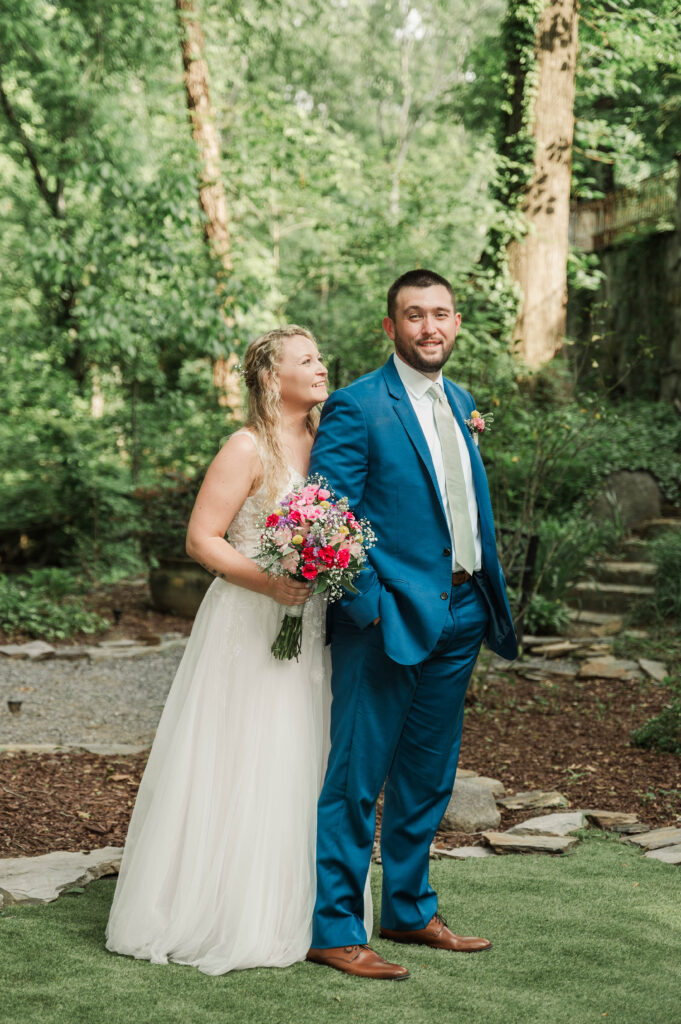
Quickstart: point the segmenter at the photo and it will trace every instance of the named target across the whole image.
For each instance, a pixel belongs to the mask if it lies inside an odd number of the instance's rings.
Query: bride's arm
[[[187,554],[214,575],[232,583],[268,596],[286,605],[302,604],[309,597],[310,588],[307,584],[284,577],[269,576],[251,559],[237,551],[224,537],[233,519],[262,476],[262,464],[252,442],[246,436],[235,434],[223,447],[210,465],[196,499],[188,527],[186,546]]]

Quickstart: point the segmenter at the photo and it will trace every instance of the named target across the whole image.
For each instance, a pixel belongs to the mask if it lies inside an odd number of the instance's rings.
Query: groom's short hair
[[[452,286],[448,280],[435,272],[425,269],[415,269],[407,272],[400,276],[390,287],[387,294],[387,309],[388,317],[394,321],[396,308],[397,295],[401,289],[409,287],[424,288],[441,285],[447,289],[451,297],[456,310],[456,301]]]

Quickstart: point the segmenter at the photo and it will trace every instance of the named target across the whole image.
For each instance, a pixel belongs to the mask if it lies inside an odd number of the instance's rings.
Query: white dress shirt
[[[452,560],[453,571],[460,568],[456,560],[453,526],[446,491],[445,471],[441,445],[434,417],[434,403],[426,394],[432,384],[437,383],[443,386],[442,372],[435,381],[409,365],[394,353],[394,364],[401,379],[423,432],[432,460],[451,538]],[[469,454],[465,439],[453,413],[451,414],[457,433],[475,549],[475,571],[481,570],[482,558],[478,507]]]

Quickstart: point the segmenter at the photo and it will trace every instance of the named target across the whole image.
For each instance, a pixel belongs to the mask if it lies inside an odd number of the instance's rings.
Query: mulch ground
[[[595,680],[553,677],[539,683],[510,675],[477,684],[469,695],[460,766],[500,780],[509,792],[555,789],[565,795],[571,808],[594,808],[632,812],[652,828],[681,821],[681,757],[637,749],[630,744],[630,731],[660,711],[669,698],[669,690],[650,682]],[[57,850],[84,850],[123,843],[147,755],[101,757],[84,751],[55,754],[0,754],[0,857],[35,855]],[[148,605],[143,588],[118,587],[98,596],[98,607],[113,618],[112,609],[118,608],[117,623],[106,635],[106,639],[189,631],[191,622],[155,613]],[[474,837],[448,832],[438,836],[447,846],[470,845]],[[502,811],[501,831],[534,813]]]

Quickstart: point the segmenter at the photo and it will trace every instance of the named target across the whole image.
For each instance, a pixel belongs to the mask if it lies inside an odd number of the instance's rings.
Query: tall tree
[[[529,134],[533,155],[530,179],[522,190],[521,207],[527,222],[525,236],[511,240],[508,254],[510,272],[522,291],[522,298],[514,332],[518,353],[529,367],[537,368],[551,360],[562,345],[566,320],[568,235],[578,27],[577,0],[510,0],[506,23],[506,38],[510,43],[507,74],[512,86],[512,101],[506,122],[502,152],[509,154],[520,136]],[[526,31],[529,23],[533,32],[532,52],[528,49]]]
[[[210,82],[208,66],[204,53],[205,43],[197,0],[174,0],[178,17],[187,104],[199,156],[201,180],[199,190],[200,203],[205,216],[205,234],[212,251],[219,260],[225,273],[231,271],[231,255],[226,194],[220,170],[220,146],[210,96]]]
[[[186,99],[199,156],[200,168],[199,201],[204,215],[204,231],[211,255],[219,261],[218,290],[223,299],[223,308],[227,319],[227,302],[224,298],[226,280],[232,267],[227,201],[220,165],[220,144],[210,97],[210,82],[208,66],[204,53],[205,43],[197,0],[174,0],[179,23]],[[240,392],[234,373],[236,356],[233,352],[228,358],[220,357],[215,361],[213,369],[214,382],[220,393],[219,402],[238,410],[240,406]]]

